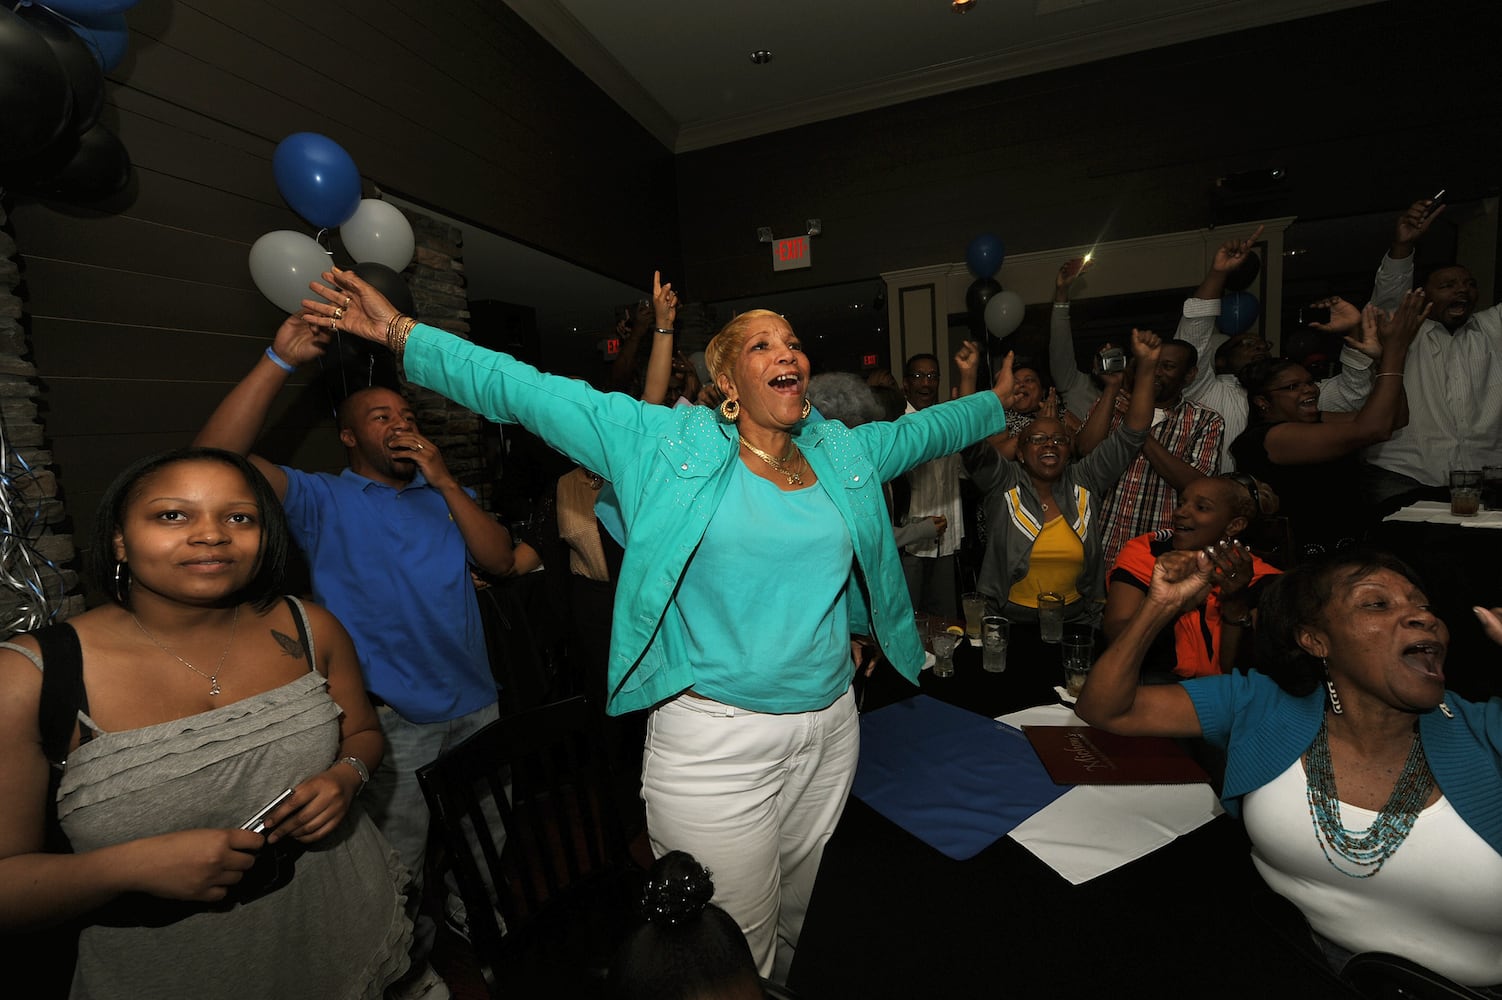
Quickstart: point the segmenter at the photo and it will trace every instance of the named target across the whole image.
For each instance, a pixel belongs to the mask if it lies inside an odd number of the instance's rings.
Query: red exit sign
[[[772,244],[772,258],[774,272],[811,267],[810,238],[806,234],[794,237],[775,240]]]
[[[862,366],[868,368],[873,368],[878,366],[879,363],[878,354],[868,354],[863,356],[862,361]]]

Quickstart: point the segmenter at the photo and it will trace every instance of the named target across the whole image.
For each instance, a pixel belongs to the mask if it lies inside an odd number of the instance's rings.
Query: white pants
[[[757,713],[685,694],[659,707],[649,716],[642,770],[642,791],[651,846],[658,857],[674,849],[689,852],[714,875],[715,902],[734,918],[745,934],[761,975],[783,983],[786,978],[824,848],[838,821],[853,781],[859,746],[859,727],[854,695],[849,691],[820,711],[782,715]]]

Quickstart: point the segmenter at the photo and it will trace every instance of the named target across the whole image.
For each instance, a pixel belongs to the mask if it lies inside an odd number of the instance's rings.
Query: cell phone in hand
[[[287,788],[264,806],[242,825],[241,829],[256,833],[264,833],[266,828],[266,817],[294,793],[292,788]]]
[[[1440,189],[1436,194],[1431,197],[1428,204],[1423,213],[1423,217],[1426,218],[1438,209],[1442,205],[1446,189]]]
[[[1328,324],[1331,320],[1331,307],[1308,306],[1300,308],[1298,321],[1300,326],[1309,326],[1317,323]]]
[[[1121,348],[1113,347],[1102,348],[1098,356],[1100,373],[1124,372],[1127,366],[1127,359],[1125,353]]]

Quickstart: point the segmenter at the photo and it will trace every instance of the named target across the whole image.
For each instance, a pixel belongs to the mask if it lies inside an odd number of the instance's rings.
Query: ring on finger
[[[330,325],[331,331],[338,332],[338,318],[332,318]]]
[[[347,296],[343,303],[343,308],[348,308],[352,301],[352,297]]]
[[[332,313],[332,318],[336,321],[343,318],[344,312],[344,307],[335,307]]]

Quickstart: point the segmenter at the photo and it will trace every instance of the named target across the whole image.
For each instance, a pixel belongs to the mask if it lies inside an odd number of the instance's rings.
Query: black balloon
[[[129,156],[123,144],[104,125],[96,123],[81,135],[65,135],[42,152],[24,161],[0,167],[0,176],[11,186],[36,196],[82,202],[96,201],[118,193],[129,183],[131,168]]]
[[[1225,285],[1227,291],[1241,291],[1249,288],[1256,279],[1260,271],[1261,264],[1259,255],[1255,252],[1249,252],[1239,266],[1227,274]]]
[[[24,159],[37,153],[54,142],[70,123],[73,98],[67,75],[48,42],[21,17],[0,6],[0,162]]]
[[[43,7],[34,5],[20,7],[16,12],[49,46],[63,71],[72,92],[72,109],[65,131],[80,135],[96,122],[102,107],[104,94],[104,77],[102,69],[84,41],[59,17]]]
[[[364,280],[379,292],[401,313],[408,315],[415,315],[415,306],[411,291],[401,274],[388,266],[375,262],[362,262],[354,265],[352,269],[354,273]]]
[[[996,294],[1003,290],[1001,284],[992,278],[979,278],[970,285],[966,294],[966,306],[971,318],[983,316],[987,302]]]

